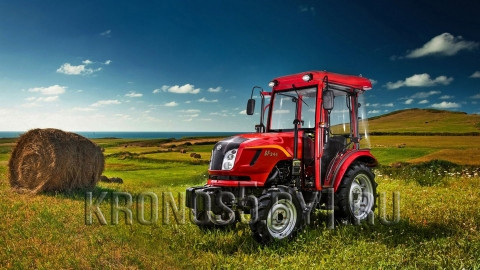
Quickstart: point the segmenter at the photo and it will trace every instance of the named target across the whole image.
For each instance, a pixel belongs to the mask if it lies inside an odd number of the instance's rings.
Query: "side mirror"
[[[325,90],[323,93],[323,105],[324,109],[328,110],[332,110],[334,106],[334,92],[331,90]]]
[[[247,103],[247,106],[246,111],[247,115],[252,115],[254,114],[255,106],[255,99],[249,99]]]

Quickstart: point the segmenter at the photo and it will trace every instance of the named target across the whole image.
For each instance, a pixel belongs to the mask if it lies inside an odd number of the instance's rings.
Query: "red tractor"
[[[362,149],[368,142],[367,121],[364,109],[361,105],[362,93],[372,88],[370,80],[360,76],[343,75],[324,71],[312,71],[277,78],[269,82],[272,92],[266,92],[260,87],[254,87],[246,109],[248,115],[254,115],[255,102],[253,95],[255,89],[259,89],[261,101],[260,124],[255,126],[256,133],[239,135],[222,140],[215,145],[212,151],[207,184],[203,186],[187,188],[186,205],[192,209],[194,222],[200,227],[209,228],[220,228],[230,226],[240,219],[241,213],[251,214],[249,224],[255,239],[262,243],[291,238],[310,220],[310,214],[316,209],[333,210],[335,218],[342,223],[363,221],[372,214],[376,204],[376,185],[371,168],[378,164],[368,148]]]

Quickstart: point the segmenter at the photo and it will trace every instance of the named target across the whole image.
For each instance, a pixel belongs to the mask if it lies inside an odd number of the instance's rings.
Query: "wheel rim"
[[[292,201],[283,199],[275,203],[270,210],[267,217],[267,227],[270,234],[273,238],[277,239],[281,239],[286,237],[290,235],[294,230],[297,219],[297,213],[296,208]]]
[[[366,219],[372,208],[374,203],[373,188],[372,184],[368,175],[361,173],[354,177],[354,179],[350,188],[349,195],[349,203],[351,212],[355,219],[360,220]]]

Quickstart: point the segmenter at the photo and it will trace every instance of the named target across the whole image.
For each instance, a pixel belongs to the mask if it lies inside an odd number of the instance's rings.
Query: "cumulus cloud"
[[[480,99],[480,93],[472,96],[470,97],[473,99]]]
[[[211,92],[212,92],[216,93],[221,92],[222,88],[222,87],[219,86],[215,88],[210,88],[206,91]]]
[[[140,93],[136,93],[135,91],[131,91],[128,93],[124,95],[127,97],[134,98],[141,97],[144,95]]]
[[[27,90],[30,92],[35,92],[40,93],[44,95],[59,95],[65,93],[67,87],[63,86],[55,85],[47,87],[41,87],[31,88]]]
[[[69,63],[64,63],[61,67],[56,70],[57,73],[60,73],[68,75],[88,75],[101,70],[103,69],[100,67],[95,69],[91,68],[88,68],[87,65],[91,65],[93,62],[87,59],[87,60],[82,61],[82,64],[76,66]]]
[[[419,100],[418,104],[425,104],[429,103],[429,101],[425,99],[420,101]]]
[[[153,94],[157,94],[161,92],[163,90],[159,89],[154,89],[152,92]]]
[[[116,105],[121,104],[121,102],[117,100],[101,100],[96,102],[90,105],[93,107],[100,107],[106,105]]]
[[[210,100],[208,100],[204,97],[200,99],[199,98],[198,102],[209,103],[214,103],[218,102],[218,99]]]
[[[462,50],[472,50],[477,48],[479,44],[478,42],[467,41],[461,36],[454,37],[451,33],[443,33],[433,38],[425,44],[420,48],[415,49],[406,55],[407,58],[417,58],[429,55],[437,55],[452,56],[456,54]]]
[[[476,71],[469,77],[472,78],[480,78],[480,71]]]
[[[165,102],[164,106],[169,107],[173,107],[178,106],[178,103],[174,101],[166,103]]]
[[[448,102],[444,101],[440,103],[431,104],[433,105],[431,107],[439,109],[444,109],[459,108],[460,106],[460,104],[453,102]]]
[[[403,103],[406,104],[408,105],[413,103],[414,99],[408,99]]]
[[[376,114],[380,113],[380,110],[372,110],[367,112],[369,114]]]
[[[112,60],[107,60],[103,63],[106,65],[108,65],[112,63]]]
[[[165,85],[161,87],[162,91],[167,92],[175,93],[180,94],[197,94],[200,92],[200,88],[195,88],[194,85],[188,84],[186,84],[182,86],[177,85],[171,86]]]
[[[455,96],[447,95],[441,95],[443,96],[439,97],[439,99],[444,99],[442,100],[451,99]]]
[[[431,79],[429,74],[425,73],[422,74],[416,74],[403,80],[399,80],[396,82],[389,82],[385,85],[388,89],[392,90],[393,89],[397,89],[403,87],[428,87],[437,85],[442,84],[442,85],[446,85],[450,84],[453,80],[453,77],[439,76],[434,79]]]
[[[243,110],[239,112],[239,114],[244,115],[246,115],[246,110]]]

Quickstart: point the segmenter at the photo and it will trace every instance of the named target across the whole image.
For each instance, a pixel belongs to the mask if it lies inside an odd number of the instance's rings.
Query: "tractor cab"
[[[360,221],[365,220],[375,207],[375,196],[376,184],[370,168],[378,163],[368,149],[368,126],[362,94],[373,86],[369,80],[360,76],[343,75],[324,71],[312,71],[275,78],[268,84],[272,91],[268,92],[257,86],[252,89],[251,97],[247,103],[247,115],[254,115],[256,101],[252,98],[255,90],[259,90],[260,98],[260,123],[255,126],[256,133],[238,135],[218,142],[214,147],[209,168],[209,175],[206,186],[187,189],[187,206],[194,210],[195,219],[208,217],[207,222],[196,224],[210,226],[219,226],[210,218],[214,216],[222,220],[222,206],[239,211],[253,211],[258,214],[250,224],[254,237],[261,242],[292,237],[306,217],[307,213],[316,208],[325,208],[327,201],[327,191],[335,194],[336,215],[339,219]],[[200,211],[194,209],[210,200],[209,206]],[[244,197],[255,198],[257,203],[245,202]],[[276,201],[279,194],[288,195],[286,199]],[[223,192],[229,192],[228,199],[223,196]],[[290,227],[284,222],[293,222]],[[204,198],[199,202],[198,197]],[[263,226],[262,220],[267,221]]]

